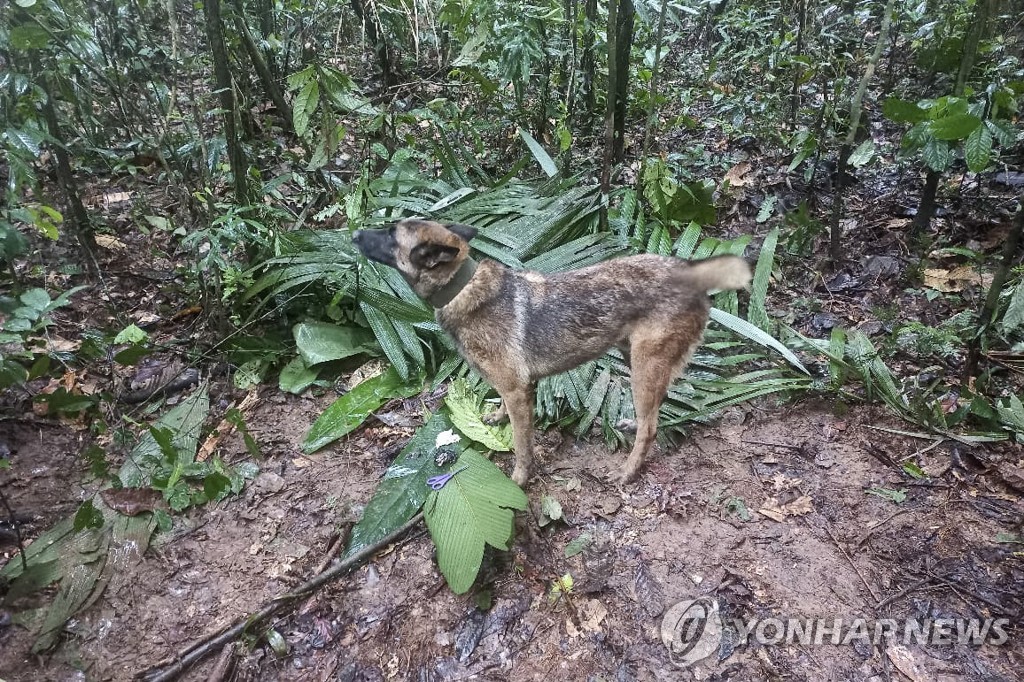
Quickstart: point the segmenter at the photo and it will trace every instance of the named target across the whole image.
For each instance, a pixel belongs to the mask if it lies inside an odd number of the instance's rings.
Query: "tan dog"
[[[748,264],[737,256],[724,256],[693,262],[651,254],[618,258],[578,270],[550,275],[529,271],[515,271],[491,259],[478,263],[469,256],[469,241],[478,233],[473,227],[406,218],[388,229],[357,231],[352,239],[365,257],[396,268],[417,294],[435,306],[438,323],[452,336],[464,358],[498,391],[503,403],[495,418],[508,414],[513,428],[516,459],[512,479],[524,486],[530,477],[533,447],[534,387],[538,379],[562,372],[603,355],[611,347],[620,347],[629,361],[637,428],[635,445],[618,478],[622,483],[635,479],[655,439],[659,408],[670,382],[680,374],[701,341],[710,308],[709,291],[747,288],[752,275]]]

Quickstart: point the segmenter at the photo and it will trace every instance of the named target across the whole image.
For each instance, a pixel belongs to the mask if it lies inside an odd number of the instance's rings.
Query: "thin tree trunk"
[[[657,127],[656,108],[656,101],[658,94],[658,85],[662,45],[668,0],[662,0],[656,34],[654,59],[652,69],[651,83],[649,93],[645,134],[642,152],[642,162],[645,162],[649,154],[652,141]]]
[[[799,63],[794,60],[793,69],[793,80],[790,98],[790,116],[789,116],[791,128],[796,129],[796,121],[799,110],[800,97],[799,96],[799,81],[803,70]],[[807,0],[798,0],[798,28],[795,49],[795,56],[798,58],[802,56],[803,48],[803,41],[807,15]]]
[[[287,128],[291,129],[293,124],[292,111],[276,81],[271,69],[263,57],[244,19],[244,9],[242,5],[242,0],[235,0],[236,8],[234,20],[236,28],[246,52],[256,71],[265,92],[274,104]]]
[[[978,322],[975,334],[969,345],[968,355],[964,370],[963,380],[966,385],[970,385],[970,379],[974,376],[980,355],[982,342],[993,321],[997,306],[999,297],[1016,259],[1016,255],[1024,238],[1024,195],[1022,195],[1016,219],[1007,239],[1004,244],[1000,266],[996,272],[985,301],[979,313]]]
[[[588,126],[594,115],[596,107],[596,89],[595,80],[596,70],[595,47],[595,36],[598,16],[596,0],[585,0],[584,10],[585,14],[585,26],[582,50],[581,69],[583,76],[583,90],[584,110]]]
[[[71,218],[70,223],[80,248],[86,271],[93,280],[100,275],[96,257],[96,244],[93,225],[89,215],[82,202],[78,191],[54,101],[53,92],[48,76],[42,69],[38,61],[33,59],[33,69],[40,79],[38,81],[44,91],[45,101],[42,106],[43,115],[47,125],[48,132],[54,142],[53,150],[56,161],[56,172],[59,184],[64,195]]]
[[[882,17],[880,30],[873,53],[869,58],[857,90],[851,101],[850,112],[850,125],[845,139],[840,149],[836,172],[837,176],[832,214],[830,224],[830,239],[829,258],[834,268],[838,263],[842,254],[842,246],[840,222],[843,211],[845,177],[847,173],[848,160],[855,143],[862,113],[862,103],[867,88],[888,38],[894,4],[894,0],[887,0]]]
[[[618,0],[609,0],[608,13],[608,22],[606,35],[608,58],[608,77],[605,119],[605,143],[603,155],[601,174],[601,190],[603,198],[600,216],[600,227],[602,231],[608,230],[607,213],[607,198],[610,193],[611,175],[611,169],[614,157],[615,125],[615,95],[617,91],[616,82],[618,71],[616,64],[618,53],[616,49],[616,42],[618,30],[617,14]]]
[[[957,97],[962,96],[971,70],[976,59],[980,41],[984,33],[991,7],[991,0],[979,0],[975,7],[971,22],[964,37],[962,54],[952,94]],[[927,232],[935,212],[937,189],[942,173],[929,168],[918,209],[912,228],[911,238],[916,240]]]
[[[629,70],[635,18],[635,8],[633,0],[619,0],[619,6],[617,12],[617,32],[614,46],[617,53],[615,60],[616,73],[614,95],[615,102],[614,119],[614,132],[613,159],[615,163],[620,163],[624,160],[625,126],[627,111],[629,87]]]
[[[382,74],[382,83],[385,90],[390,88],[398,82],[394,67],[394,60],[391,50],[383,36],[383,29],[377,16],[369,16],[364,0],[350,0],[353,9],[365,30],[367,39],[373,46]],[[371,11],[376,11],[370,6]]]
[[[238,136],[236,122],[238,114],[224,35],[220,0],[207,0],[203,3],[207,36],[213,60],[215,81],[223,114],[226,145],[233,177],[236,200],[240,205],[249,205],[251,201],[247,183],[248,164]]]

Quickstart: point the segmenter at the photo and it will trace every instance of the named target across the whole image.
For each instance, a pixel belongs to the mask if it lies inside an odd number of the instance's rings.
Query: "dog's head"
[[[368,258],[397,269],[421,298],[428,298],[445,286],[454,276],[470,253],[468,242],[478,233],[475,228],[460,224],[444,224],[432,221],[416,219],[404,219],[385,229],[355,231],[353,241],[361,253]]]

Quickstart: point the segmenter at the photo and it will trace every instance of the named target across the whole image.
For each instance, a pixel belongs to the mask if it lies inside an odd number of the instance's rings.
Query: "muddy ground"
[[[857,408],[838,417],[833,405],[805,402],[780,408],[771,403],[729,412],[716,424],[699,428],[679,447],[661,447],[638,483],[619,489],[603,480],[624,458],[595,439],[580,441],[550,433],[542,438],[544,458],[528,490],[534,509],[520,518],[512,553],[496,556],[484,573],[494,604],[485,612],[476,607],[485,597],[452,595],[435,567],[429,536],[417,530],[353,573],[324,589],[273,626],[288,643],[288,654],[276,655],[263,643],[239,650],[233,679],[284,680],[691,680],[1016,680],[1024,669],[1024,554],[1001,533],[1020,537],[1024,503],[994,475],[1000,466],[1019,465],[1020,453],[1006,446],[967,447],[950,441],[921,453],[931,443],[874,429],[902,427],[879,409]],[[99,602],[73,623],[55,654],[30,656],[31,634],[13,625],[0,629],[0,678],[7,680],[126,680],[304,579],[323,561],[336,535],[357,519],[397,446],[414,429],[372,421],[348,439],[309,457],[300,454],[299,442],[327,400],[282,396],[270,388],[248,422],[266,457],[260,477],[240,496],[191,513],[155,543],[140,563],[114,579]],[[661,637],[661,621],[672,604],[702,595],[714,596],[727,623],[733,618],[1009,618],[1008,641],[1000,646],[867,644],[744,644],[728,626],[717,653],[685,670],[675,667]],[[40,422],[19,424],[11,444],[17,472],[30,471],[31,480],[2,480],[32,534],[73,510],[84,491],[70,432]],[[567,522],[538,527],[538,502],[545,493],[560,500]],[[209,679],[218,662],[215,657],[189,670],[183,679]],[[915,481],[898,464],[913,454],[929,477]],[[565,573],[575,581],[568,597],[553,598],[550,588]],[[566,559],[566,545],[585,533],[592,539],[583,552]],[[907,491],[901,504],[866,492],[871,488]],[[248,457],[238,437],[224,445],[228,460]]]

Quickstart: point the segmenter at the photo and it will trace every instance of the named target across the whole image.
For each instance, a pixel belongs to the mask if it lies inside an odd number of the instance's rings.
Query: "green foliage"
[[[979,172],[987,168],[993,158],[993,144],[997,141],[1004,146],[1012,145],[1016,138],[1016,132],[1009,121],[994,119],[991,108],[982,103],[973,105],[964,97],[945,96],[934,100],[926,100],[916,103],[889,97],[883,105],[883,114],[892,121],[912,125],[903,138],[903,150],[907,153],[920,153],[922,159],[932,171],[943,172],[954,162],[956,149],[961,147],[969,170]]]
[[[71,296],[88,287],[80,286],[68,290],[53,300],[43,288],[33,288],[23,292],[17,299],[0,299],[0,312],[7,316],[0,325],[0,389],[22,384],[47,372],[50,365],[50,356],[37,350],[39,342],[38,336],[53,323],[50,313],[59,308],[69,304]]]
[[[489,545],[500,550],[508,550],[514,528],[514,509],[525,510],[528,503],[526,494],[490,461],[472,450],[465,450],[451,467],[452,472],[459,471],[439,490],[430,492],[424,506],[424,518],[437,549],[437,563],[450,588],[457,594],[465,593],[473,584],[482,563],[485,546]]]
[[[311,428],[302,445],[303,451],[309,454],[348,434],[356,428],[375,410],[392,398],[412,396],[421,390],[423,382],[422,378],[403,379],[393,367],[383,374],[367,379],[340,397],[323,412]]]

